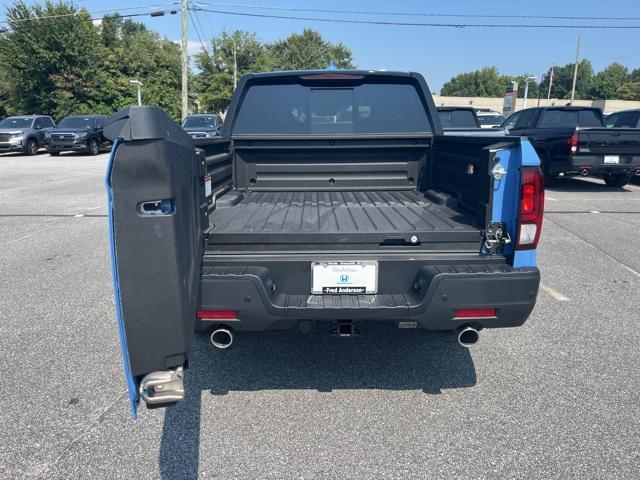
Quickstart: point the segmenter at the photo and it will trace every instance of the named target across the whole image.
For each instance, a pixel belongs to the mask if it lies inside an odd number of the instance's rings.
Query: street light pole
[[[538,78],[535,76],[530,76],[525,79],[524,102],[523,100],[523,109],[525,109],[527,105],[529,82],[532,81],[536,80]]]
[[[181,116],[183,120],[188,114],[188,42],[187,33],[188,23],[187,19],[188,9],[188,0],[182,0],[181,39],[181,45],[182,49],[181,56]]]
[[[135,85],[137,88],[137,102],[138,106],[141,106],[142,104],[141,90],[142,84],[143,83],[138,80],[130,80],[130,84]]]

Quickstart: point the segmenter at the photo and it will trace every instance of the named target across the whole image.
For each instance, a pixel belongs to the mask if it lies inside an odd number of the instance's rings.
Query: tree
[[[616,98],[623,100],[631,100],[636,101],[640,100],[640,82],[629,82],[625,83],[618,88],[616,92]]]
[[[100,39],[88,13],[83,10],[77,11],[67,4],[52,4],[28,6],[21,1],[7,9],[7,22],[10,30],[0,37],[0,64],[3,68],[3,78],[9,99],[6,105],[8,113],[49,113],[58,118],[72,111],[88,111],[94,102],[95,96],[94,86],[98,77],[100,58]],[[58,18],[45,18],[54,16]]]
[[[237,67],[237,80],[246,73],[271,70],[272,61],[268,51],[254,33],[239,30],[230,33],[223,31],[220,37],[213,38],[211,44],[211,50],[198,53],[195,58],[196,64],[200,72],[194,79],[194,86],[197,93],[199,106],[202,111],[220,112],[226,109],[233,93],[234,77],[234,71]]]
[[[486,67],[476,71],[459,74],[444,84],[441,90],[441,94],[445,96],[466,96],[473,97],[477,96],[488,97],[503,97],[506,88],[510,83],[511,78],[500,74],[496,66],[491,67]]]
[[[347,69],[354,68],[352,53],[344,44],[325,41],[319,32],[305,28],[301,34],[294,33],[285,39],[279,40],[268,46],[269,51],[273,59],[273,69],[278,70],[295,70],[326,69],[331,62],[339,69]]]
[[[613,63],[596,74],[593,78],[588,94],[591,99],[608,99],[615,98],[617,90],[624,84],[631,81],[631,77],[627,68],[618,63]]]
[[[136,90],[128,83],[132,79],[140,80],[143,84],[143,103],[150,105],[160,105],[173,119],[179,119],[181,114],[180,110],[181,70],[179,45],[161,37],[157,34],[131,25],[126,29],[127,22],[125,21],[117,42],[103,53],[103,77],[98,89],[102,104],[112,112],[136,103]]]
[[[554,74],[551,92],[551,97],[561,99],[570,99],[574,72],[574,63],[553,67]],[[592,84],[593,70],[591,63],[585,59],[580,62],[578,66],[578,72],[576,86],[576,99],[589,98],[589,92]],[[549,75],[546,75],[540,86],[545,97],[549,84]]]

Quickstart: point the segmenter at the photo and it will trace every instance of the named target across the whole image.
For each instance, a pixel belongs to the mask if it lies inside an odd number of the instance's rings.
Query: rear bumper
[[[470,265],[431,265],[421,267],[411,280],[409,288],[403,292],[368,295],[326,295],[292,294],[280,290],[269,268],[263,266],[205,267],[202,275],[200,308],[204,310],[232,310],[237,312],[236,318],[229,320],[197,320],[199,328],[221,323],[241,331],[257,331],[272,328],[292,328],[301,320],[321,321],[352,320],[391,320],[414,321],[423,328],[435,330],[452,330],[464,324],[472,324],[480,328],[511,327],[523,325],[535,305],[540,279],[538,268],[516,268],[503,264],[475,264]],[[489,318],[456,318],[455,310],[472,308],[496,308],[496,316]]]
[[[618,155],[618,163],[605,163],[604,159],[605,155],[599,154],[597,155],[578,155],[569,157],[566,162],[562,162],[563,168],[557,173],[570,173],[597,176],[601,176],[611,174],[625,174],[634,175],[640,168],[640,156],[626,155]]]

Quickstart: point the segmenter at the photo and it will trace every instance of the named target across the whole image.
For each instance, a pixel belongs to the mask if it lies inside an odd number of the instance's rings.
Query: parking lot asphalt
[[[191,369],[186,376],[187,400],[169,410],[142,410],[139,421],[130,420],[113,307],[103,178],[107,155],[95,157],[64,155],[57,158],[42,154],[34,158],[0,155],[0,478],[68,479],[73,478],[152,478],[175,479],[212,478],[556,478],[636,479],[640,470],[640,376],[636,368],[640,362],[640,185],[611,190],[598,180],[568,179],[547,190],[545,222],[538,258],[544,280],[533,315],[522,328],[482,331],[479,344],[468,350],[458,346],[452,334],[398,329],[382,324],[368,325],[358,338],[336,338],[319,331],[303,336],[297,331],[239,335],[230,351],[214,351],[203,336],[196,337]]]

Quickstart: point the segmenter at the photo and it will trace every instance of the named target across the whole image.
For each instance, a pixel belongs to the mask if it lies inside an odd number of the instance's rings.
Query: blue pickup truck
[[[463,347],[476,343],[480,329],[522,326],[534,308],[540,280],[535,256],[542,223],[544,187],[538,156],[525,137],[444,134],[425,78],[415,73],[356,71],[303,71],[245,75],[234,94],[219,138],[192,139],[158,107],[131,107],[111,117],[104,133],[115,142],[107,174],[115,296],[125,368],[133,412],[141,399],[150,407],[168,406],[184,398],[183,377],[188,365],[194,331],[206,331],[216,348],[229,348],[238,332],[294,328],[306,332],[314,328],[345,337],[366,330],[369,322],[392,321],[400,328],[455,331]]]

